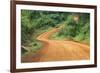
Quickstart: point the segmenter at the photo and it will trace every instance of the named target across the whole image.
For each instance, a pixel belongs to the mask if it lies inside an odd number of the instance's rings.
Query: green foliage
[[[57,26],[57,24],[62,22],[66,19],[67,15],[67,13],[61,12],[57,12],[47,11],[43,11],[29,10],[21,10],[21,45],[23,45],[32,49],[29,49],[33,52],[37,50],[41,47],[42,47],[42,43],[37,40],[36,39],[37,36],[49,29]],[[22,52],[24,52],[23,49]]]
[[[58,40],[66,40],[66,37],[63,35],[59,35],[59,32],[61,31],[54,33],[53,35],[49,37],[49,39]]]
[[[59,35],[63,35],[69,37],[69,38],[74,37],[75,37],[75,36],[77,32],[77,30],[76,32],[78,24],[73,20],[73,16],[71,15],[69,15],[67,19],[67,21],[62,29],[60,30]]]
[[[26,43],[27,42],[30,40],[31,40],[32,36],[37,34],[39,34],[35,32],[38,30],[42,31],[41,30],[41,29],[44,30],[45,28],[45,30],[51,27],[56,27],[58,23],[63,22],[66,18],[67,16],[68,15],[63,12],[59,12],[45,11],[41,11],[27,10],[21,10],[21,38],[22,44]]]
[[[70,14],[67,16],[66,23],[62,24],[65,26],[61,29],[60,30],[60,31],[56,33],[51,36],[51,39],[59,39],[57,40],[62,39],[60,40],[67,39],[71,39],[77,41],[84,42],[88,44],[89,44],[90,40],[89,42],[90,38],[90,22],[89,18],[90,20],[90,15],[87,13],[74,13]],[[74,18],[76,15],[78,17],[76,21]]]
[[[30,48],[31,53],[32,52],[35,52],[42,47],[42,43],[38,41],[34,41],[29,44]]]
[[[21,47],[21,53],[22,55],[26,53],[28,51],[26,50],[25,49]]]
[[[28,10],[21,10],[21,44],[25,46],[30,47],[32,52],[34,52],[42,47],[43,44],[37,40],[36,39],[37,36],[49,29],[54,27],[57,28],[60,26],[57,24],[64,22],[66,23],[64,23],[64,27],[63,27],[58,31],[60,32],[57,32],[53,35],[52,35],[50,39],[62,40],[65,39],[63,40],[68,39],[72,39],[72,40],[85,42],[89,44],[90,36],[90,23],[89,18],[90,20],[90,15],[87,13],[81,13],[65,12],[58,12],[48,11],[44,11]],[[79,17],[79,18],[75,20],[74,18],[75,16],[78,17]]]

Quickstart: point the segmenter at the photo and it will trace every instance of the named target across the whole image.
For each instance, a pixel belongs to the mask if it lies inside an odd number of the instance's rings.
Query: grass
[[[36,39],[34,38],[36,38],[43,33],[52,29],[52,27],[47,28],[49,29],[45,29],[41,28],[40,30],[36,30],[35,33],[35,35],[34,33],[32,38]]]
[[[80,34],[73,38],[74,42],[75,41],[89,45],[90,45],[90,41],[89,37],[86,38],[84,34]]]
[[[88,45],[90,45],[90,39],[86,39],[81,42]]]
[[[55,33],[49,37],[49,39],[54,40],[66,40],[66,37],[62,35],[60,36],[58,36],[58,32]]]
[[[75,37],[72,38],[64,36],[65,35],[59,35],[61,36],[58,35],[59,31],[55,33],[50,36],[49,39],[54,40],[69,40],[77,42],[82,43],[89,45],[90,45],[90,41],[89,38],[83,39],[83,35],[79,35]]]
[[[32,41],[25,46],[27,49],[28,50],[22,49],[21,52],[22,50],[22,55],[33,53],[34,53],[38,50],[42,48],[43,46],[42,42],[35,40]]]
[[[42,47],[43,44],[39,41],[35,41],[29,44],[30,48],[31,53],[32,52],[35,52]]]

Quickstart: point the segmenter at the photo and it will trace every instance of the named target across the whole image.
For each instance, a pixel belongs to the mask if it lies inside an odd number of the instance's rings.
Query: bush
[[[66,39],[64,38],[68,39],[72,39],[76,41],[81,41],[79,42],[84,41],[85,41],[89,43],[90,37],[90,24],[89,20],[90,18],[88,13],[80,13],[76,15],[80,17],[79,18],[76,22],[73,18],[76,14],[74,13],[68,16],[67,17],[66,23],[65,23],[63,28],[60,29],[58,33],[54,36],[54,40],[56,38],[57,39],[58,37],[58,39],[62,37],[63,36],[62,40],[63,39]]]
[[[33,42],[29,44],[30,48],[31,48],[31,52],[35,52],[42,47],[42,43],[38,41],[33,41]]]

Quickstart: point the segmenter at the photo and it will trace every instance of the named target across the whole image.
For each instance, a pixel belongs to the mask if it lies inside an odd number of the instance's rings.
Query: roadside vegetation
[[[22,49],[22,55],[24,55],[24,53],[29,51],[34,52],[35,52],[39,49],[43,47],[43,44],[38,40],[36,40],[36,37],[45,32],[50,30],[54,28],[58,28],[59,26],[63,26],[59,31],[55,33],[51,36],[50,35],[50,39],[63,40],[71,40],[81,42],[85,42],[83,43],[89,44],[90,36],[90,20],[89,22],[90,17],[88,16],[91,16],[87,13],[80,13],[64,12],[58,12],[46,11],[42,11],[26,10],[21,10],[21,46],[23,46],[28,49],[25,52],[25,48],[24,51]],[[60,23],[64,23],[60,25],[59,25]]]
[[[43,47],[41,42],[37,40],[36,41],[36,37],[43,33],[44,32],[48,31],[53,28],[56,27],[57,29],[57,24],[58,24],[66,20],[66,17],[64,17],[68,15],[68,14],[61,12],[56,12],[44,11],[40,11],[26,10],[21,10],[21,45],[25,47],[30,51],[31,50],[33,52],[37,51],[36,50],[41,48],[42,47]],[[30,50],[29,48],[30,46]],[[23,52],[23,50],[21,51]],[[21,53],[23,54],[25,53]]]
[[[66,21],[63,25],[65,26],[61,28],[63,29],[58,30],[60,31],[58,32],[57,32],[50,37],[50,39],[61,40],[71,40],[79,42],[84,43],[89,45],[90,43],[89,44],[90,40],[90,37],[89,39],[90,35],[90,20],[89,22],[90,17],[88,16],[91,16],[87,13],[83,14],[84,13],[72,13],[74,14],[70,14],[69,17],[68,15]]]

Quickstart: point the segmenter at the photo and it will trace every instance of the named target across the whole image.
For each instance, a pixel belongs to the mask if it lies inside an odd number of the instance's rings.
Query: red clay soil
[[[57,28],[55,28],[49,31],[42,34],[36,38],[38,40],[43,42],[44,44],[43,48],[42,48],[35,53],[35,55],[34,57],[32,53],[32,55],[28,55],[24,57],[23,56],[22,62],[38,62],[53,61],[61,61],[76,60],[85,60],[90,58],[90,49],[88,45],[72,41],[66,41],[56,40],[52,40],[48,39],[49,37],[50,36],[54,33],[58,31],[61,27]]]

